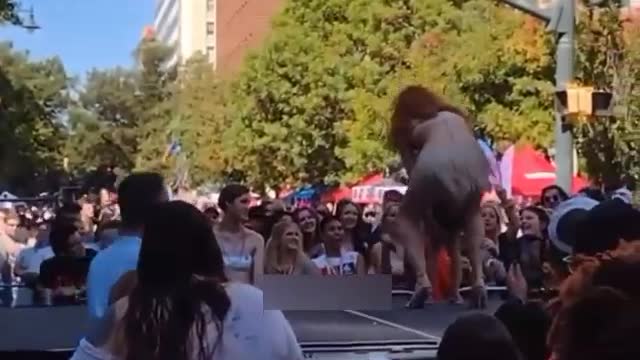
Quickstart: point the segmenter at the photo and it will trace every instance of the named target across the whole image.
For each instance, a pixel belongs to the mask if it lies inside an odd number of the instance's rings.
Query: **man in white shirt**
[[[119,230],[119,236],[114,240],[113,244],[99,253],[92,261],[89,272],[87,282],[88,309],[92,318],[101,318],[107,309],[110,291],[112,287],[122,275],[131,270],[136,270],[139,255],[144,219],[152,206],[160,202],[168,201],[168,196],[162,175],[152,173],[137,173],[129,176],[121,183],[118,189],[118,203],[121,214],[121,226]]]

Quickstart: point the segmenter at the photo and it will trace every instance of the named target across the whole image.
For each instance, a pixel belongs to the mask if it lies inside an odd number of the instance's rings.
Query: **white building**
[[[158,40],[174,48],[174,53],[167,65],[172,66],[184,61],[198,52],[205,54],[215,67],[216,60],[216,27],[215,23],[216,13],[216,0],[156,0],[156,8],[154,20],[154,28]]]

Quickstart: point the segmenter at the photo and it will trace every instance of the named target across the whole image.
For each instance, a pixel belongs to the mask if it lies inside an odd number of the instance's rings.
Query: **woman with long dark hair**
[[[96,359],[202,360],[207,359],[301,359],[302,355],[289,325],[280,311],[263,311],[262,291],[249,285],[227,282],[221,250],[212,231],[207,217],[190,204],[176,201],[159,205],[150,213],[145,227],[133,291],[115,302],[94,332],[82,340],[73,360]]]
[[[335,216],[341,221],[344,231],[344,237],[343,246],[345,251],[356,251],[366,259],[368,258],[369,244],[371,240],[371,226],[364,222],[361,208],[354,202],[348,199],[344,199],[337,202]]]
[[[298,207],[293,213],[293,218],[300,228],[303,236],[303,251],[311,258],[319,256],[322,250],[322,242],[319,235],[319,225],[320,219],[316,211],[309,207]]]

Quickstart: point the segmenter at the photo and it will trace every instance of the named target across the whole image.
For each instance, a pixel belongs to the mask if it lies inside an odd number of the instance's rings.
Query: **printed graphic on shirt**
[[[312,260],[321,271],[322,275],[353,275],[357,274],[357,267],[358,253],[350,251],[342,254],[341,257],[328,257],[324,255]]]

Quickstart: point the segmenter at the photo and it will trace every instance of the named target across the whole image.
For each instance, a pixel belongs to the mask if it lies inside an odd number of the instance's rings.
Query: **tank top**
[[[250,271],[253,263],[253,253],[245,253],[246,239],[247,238],[243,238],[241,248],[239,252],[235,254],[227,251],[221,243],[220,247],[223,254],[223,258],[224,264],[226,269],[238,272],[246,272]]]
[[[342,251],[340,257],[330,257],[324,254],[317,257],[312,260],[320,270],[322,275],[357,275],[357,264],[359,253],[354,251]]]

